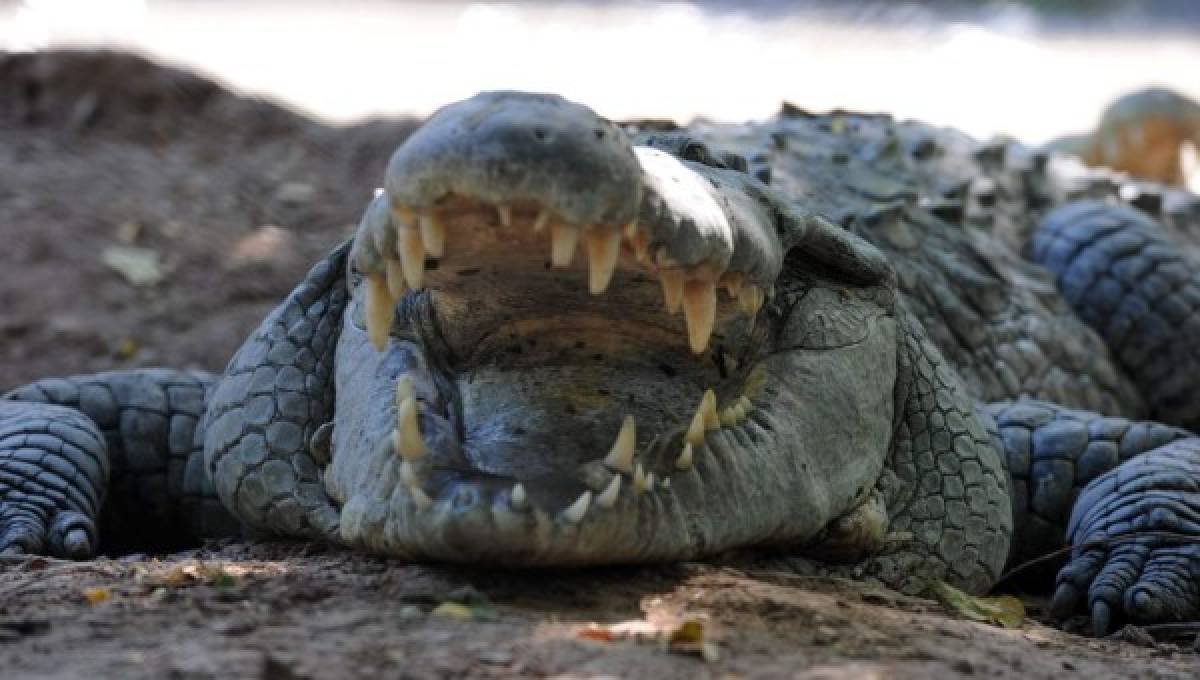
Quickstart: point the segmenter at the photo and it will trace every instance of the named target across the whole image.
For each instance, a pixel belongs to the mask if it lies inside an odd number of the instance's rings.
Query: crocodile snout
[[[395,152],[388,166],[385,184],[393,209],[426,211],[451,197],[469,197],[494,204],[501,209],[515,202],[534,202],[564,221],[577,226],[604,225],[620,227],[634,219],[640,199],[641,169],[626,135],[619,127],[583,106],[553,95],[510,92],[487,92],[440,109]]]

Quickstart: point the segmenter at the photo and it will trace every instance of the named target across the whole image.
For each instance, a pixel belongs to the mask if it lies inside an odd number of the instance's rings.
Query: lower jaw
[[[574,452],[583,465],[566,465],[543,475],[527,466],[519,470],[520,460],[541,460],[518,446],[511,448],[511,468],[486,471],[470,459],[490,460],[499,448],[480,435],[484,421],[470,421],[466,441],[450,434],[452,427],[425,431],[431,450],[413,466],[430,502],[419,504],[404,479],[402,460],[392,449],[385,433],[395,420],[394,408],[358,409],[367,418],[337,421],[334,458],[325,482],[342,505],[341,537],[347,544],[374,552],[408,559],[531,567],[657,562],[694,558],[728,548],[770,539],[779,529],[764,518],[780,517],[784,495],[769,493],[776,480],[764,480],[756,463],[758,445],[769,448],[774,435],[769,414],[758,410],[739,426],[709,431],[687,471],[675,468],[682,428],[671,428],[654,444],[649,424],[638,438],[637,457],[644,469],[662,472],[649,488],[637,489],[632,474],[615,474],[601,462],[606,448],[619,427],[620,417],[597,423],[590,438],[608,443],[580,445]],[[362,374],[344,377],[361,390],[369,382],[370,404],[386,398],[394,391],[392,370],[367,366]],[[600,504],[601,489],[619,478],[616,497],[607,507]],[[581,517],[570,517],[569,509],[585,491],[591,496]],[[555,399],[547,397],[533,410],[524,405],[516,414],[542,413]],[[728,523],[722,520],[737,516],[755,517],[752,523]],[[452,446],[432,445],[436,438],[455,440]],[[515,498],[516,483],[522,484],[524,499]],[[345,399],[354,393],[346,386]]]
[[[348,544],[378,553],[415,560],[525,567],[661,562],[697,558],[734,547],[779,542],[778,528],[765,518],[777,516],[785,501],[780,497],[753,496],[745,493],[761,482],[748,469],[732,462],[746,435],[723,431],[711,435],[706,454],[697,458],[691,471],[673,476],[671,485],[639,493],[624,485],[614,505],[600,509],[594,500],[582,518],[566,519],[563,498],[555,486],[532,486],[521,504],[515,502],[511,486],[499,479],[446,471],[433,473],[438,498],[427,507],[416,507],[401,481],[395,456],[384,461],[370,487],[349,499],[342,510],[341,534]]]
[[[750,421],[708,434],[690,469],[678,470],[684,435],[707,388],[716,387],[721,407],[741,396],[748,370],[725,372],[719,360],[720,334],[704,356],[690,354],[682,332],[641,322],[643,318],[662,320],[661,301],[628,300],[637,311],[629,322],[612,312],[575,314],[571,323],[562,315],[544,320],[553,306],[536,310],[543,318],[491,326],[539,338],[537,349],[511,353],[512,333],[494,331],[460,358],[445,377],[456,387],[450,418],[443,434],[457,430],[454,445],[441,452],[436,446],[416,468],[429,498],[419,503],[403,478],[402,461],[385,443],[395,420],[394,409],[382,409],[361,423],[338,423],[334,437],[359,450],[352,456],[335,455],[333,468],[343,505],[341,534],[347,543],[376,552],[412,559],[525,566],[652,562],[694,558],[730,547],[778,538],[778,528],[760,520],[728,529],[721,518],[751,512],[742,501],[763,487],[752,467],[738,464],[754,445],[771,438],[770,428]],[[370,350],[360,329],[346,327],[337,358],[361,369],[339,380],[339,413],[342,395],[366,390],[372,399],[391,399],[400,364]],[[627,414],[637,422],[636,451],[643,484],[652,472],[651,489],[636,488],[634,474],[621,473],[616,500],[601,508],[598,499],[615,477],[603,462]],[[443,333],[470,314],[479,326],[480,311],[494,313],[495,307],[471,310],[451,304],[438,292],[435,314]],[[568,516],[583,494],[590,494],[582,519]],[[773,507],[779,500],[763,501],[763,517],[782,516]],[[470,345],[452,336],[441,340],[464,349]],[[739,334],[736,323],[717,326],[730,329]],[[339,460],[357,460],[340,470]]]

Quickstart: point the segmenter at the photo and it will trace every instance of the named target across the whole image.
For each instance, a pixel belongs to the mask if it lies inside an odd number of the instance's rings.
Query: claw
[[[1111,621],[1111,610],[1108,604],[1102,600],[1098,600],[1093,603],[1092,608],[1091,617],[1093,632],[1096,637],[1104,636],[1108,632]]]
[[[1169,615],[1160,597],[1156,597],[1146,586],[1137,586],[1127,597],[1125,609],[1127,614],[1136,619],[1144,621],[1155,621],[1166,620]]]
[[[1063,620],[1067,618],[1074,612],[1079,594],[1077,589],[1070,582],[1062,582],[1058,586],[1050,603],[1049,608],[1049,612],[1052,617],[1058,620]]]
[[[90,539],[86,531],[80,527],[69,531],[63,538],[63,550],[66,556],[75,559],[84,559],[91,556],[91,546]]]

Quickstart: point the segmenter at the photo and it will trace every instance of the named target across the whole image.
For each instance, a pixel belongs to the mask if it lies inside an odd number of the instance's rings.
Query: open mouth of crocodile
[[[746,195],[723,193],[719,175],[703,176],[662,150],[631,146],[620,130],[582,107],[554,98],[495,92],[443,109],[397,151],[388,169],[387,182],[362,219],[352,255],[357,283],[339,346],[333,464],[326,486],[343,505],[342,535],[380,551],[423,558],[538,564],[644,561],[697,555],[728,544],[803,539],[819,529],[818,520],[794,522],[788,515],[806,505],[787,500],[783,469],[752,458],[767,453],[790,454],[775,441],[792,429],[775,414],[795,396],[780,394],[769,382],[774,316],[769,307],[782,259],[769,213]],[[758,506],[779,506],[770,522],[711,522],[712,516],[757,510],[744,499],[777,494]]]

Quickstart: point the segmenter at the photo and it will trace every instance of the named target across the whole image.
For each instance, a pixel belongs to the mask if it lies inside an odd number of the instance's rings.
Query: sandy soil
[[[1032,619],[1015,631],[965,620],[932,601],[906,597],[869,585],[805,576],[804,563],[773,561],[536,573],[415,566],[310,545],[228,543],[180,554],[67,563],[37,557],[0,560],[0,677],[252,678],[595,676],[672,677],[1196,677],[1200,663],[1189,642],[1146,646],[1074,636],[1037,624],[1038,600],[1028,599]],[[241,340],[312,262],[352,228],[393,147],[412,127],[411,121],[385,121],[329,128],[260,101],[236,97],[204,80],[121,55],[44,54],[0,57],[0,390],[41,376],[163,363],[219,370]],[[706,643],[669,647],[659,639],[688,621],[699,623]]]
[[[715,678],[719,677],[896,678],[966,677],[1041,678],[1103,677],[1192,678],[1199,667],[1193,654],[1076,637],[1031,622],[1016,631],[950,618],[939,605],[854,582],[806,577],[771,566],[684,564],[654,568],[525,573],[415,566],[307,545],[229,545],[192,554],[74,564],[34,558],[7,566],[0,580],[0,664],[4,677],[238,678],[457,677],[546,677]],[[717,656],[708,661],[692,650],[665,648],[659,637],[687,620],[700,623]]]

